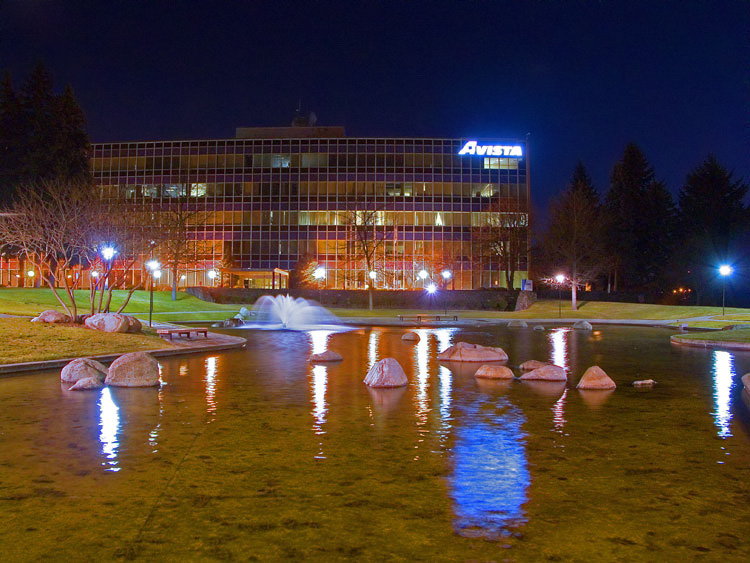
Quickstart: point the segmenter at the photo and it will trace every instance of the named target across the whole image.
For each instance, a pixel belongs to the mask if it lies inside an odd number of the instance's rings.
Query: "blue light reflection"
[[[117,460],[117,454],[119,445],[118,438],[118,434],[120,427],[120,422],[119,409],[112,399],[110,388],[104,387],[101,392],[99,404],[100,416],[100,433],[99,437],[102,447],[101,451],[106,460],[103,464],[107,471],[116,472],[120,470]]]
[[[726,351],[715,350],[713,354],[713,375],[715,409],[713,412],[714,422],[719,429],[718,434],[721,438],[732,437],[730,422],[732,417],[731,406],[731,391],[735,370],[733,363],[734,358],[732,354]]]
[[[508,527],[526,522],[522,506],[527,500],[527,491],[531,479],[527,463],[522,425],[525,421],[522,411],[503,398],[499,398],[495,414],[489,414],[483,401],[476,400],[461,410],[461,423],[454,428],[455,442],[453,453],[455,470],[450,479],[455,513],[454,526],[458,535],[493,539],[508,534]]]

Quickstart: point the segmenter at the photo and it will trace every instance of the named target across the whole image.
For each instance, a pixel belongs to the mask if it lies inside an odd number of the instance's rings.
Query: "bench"
[[[195,333],[196,336],[203,334],[203,336],[207,338],[207,329],[203,328],[177,328],[173,329],[157,329],[157,334],[162,337],[169,336],[169,339],[172,340],[174,335],[180,336],[184,336],[185,338],[190,339],[191,333]]]
[[[415,320],[420,323],[421,323],[423,319],[427,321],[431,320],[438,321],[445,320],[449,320],[458,321],[458,315],[445,315],[423,314],[419,314],[417,315],[399,315],[398,317],[400,321],[409,320]]]

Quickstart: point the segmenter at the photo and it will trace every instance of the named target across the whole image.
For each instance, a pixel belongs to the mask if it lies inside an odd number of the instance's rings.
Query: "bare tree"
[[[527,251],[528,239],[528,214],[522,210],[521,205],[513,198],[499,197],[492,202],[485,215],[479,217],[487,217],[481,224],[473,229],[472,252],[475,260],[478,264],[480,275],[487,263],[497,263],[503,271],[507,288],[512,290],[514,286],[515,274],[519,267],[522,258]]]
[[[347,238],[353,250],[348,254],[349,270],[362,271],[364,266],[365,277],[371,272],[377,273],[380,266],[377,258],[386,241],[391,235],[392,227],[385,224],[384,212],[375,210],[352,210],[345,213],[344,223],[347,227]],[[373,310],[373,297],[374,285],[373,281],[367,277],[369,296],[369,309]]]
[[[208,217],[208,212],[197,209],[196,204],[190,203],[185,195],[175,198],[163,207],[153,212],[152,221],[155,225],[156,239],[156,252],[170,273],[172,281],[172,300],[177,300],[177,288],[179,281],[179,271],[194,262],[197,256],[203,253],[206,243],[196,238],[198,226],[203,225]]]
[[[74,269],[83,267],[95,259],[97,244],[96,232],[102,216],[98,200],[89,185],[57,182],[47,182],[20,190],[8,213],[0,223],[0,240],[17,248],[19,255],[32,265],[51,290],[57,300],[74,323],[77,314],[77,310],[72,273]]]

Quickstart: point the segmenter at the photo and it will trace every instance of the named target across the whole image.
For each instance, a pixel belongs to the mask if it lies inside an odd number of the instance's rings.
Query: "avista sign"
[[[468,141],[458,153],[460,155],[498,156],[515,157],[522,157],[523,155],[521,146],[517,145],[488,145],[480,144],[476,141]]]

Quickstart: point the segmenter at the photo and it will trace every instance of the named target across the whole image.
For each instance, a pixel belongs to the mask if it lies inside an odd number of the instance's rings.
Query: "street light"
[[[312,275],[318,281],[319,291],[319,303],[323,304],[322,303],[322,288],[326,274],[326,270],[325,267],[320,266],[315,269]]]
[[[152,325],[153,303],[154,278],[159,279],[161,275],[160,266],[159,262],[156,260],[151,260],[146,263],[146,266],[150,272],[150,285],[149,289],[150,293],[149,320],[149,327],[153,326]]]
[[[722,317],[725,313],[725,296],[726,278],[730,276],[733,272],[733,268],[729,265],[721,265],[719,268],[719,273],[722,277]]]
[[[437,292],[437,287],[434,283],[430,283],[426,288],[427,293],[431,295]]]
[[[561,305],[562,301],[561,292],[561,288],[566,278],[563,274],[558,274],[554,277],[558,285],[558,302],[559,314],[559,318],[561,318]]]

